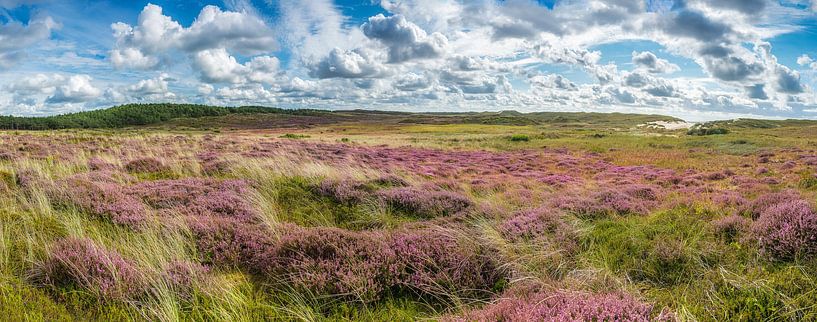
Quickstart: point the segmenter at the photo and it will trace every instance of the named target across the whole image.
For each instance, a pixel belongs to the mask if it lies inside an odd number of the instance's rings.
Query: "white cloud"
[[[371,52],[363,49],[351,50],[343,50],[335,48],[322,60],[317,64],[313,66],[310,72],[310,76],[318,78],[363,78],[380,77],[385,76],[387,72],[386,68],[376,61]]]
[[[54,29],[60,26],[50,17],[46,16],[44,17],[34,17],[26,24],[13,20],[3,23],[3,19],[0,19],[0,69],[6,69],[11,67],[21,61],[26,57],[26,49],[41,41],[48,39]],[[19,4],[19,2],[10,2],[7,7],[14,7],[14,4]]]
[[[116,39],[116,47],[110,51],[110,60],[116,68],[154,69],[161,65],[164,57],[174,51],[189,53],[195,56],[199,53],[214,50],[230,50],[246,55],[254,55],[273,51],[277,49],[277,43],[274,34],[264,21],[259,18],[244,12],[226,12],[214,6],[205,6],[189,28],[184,27],[170,17],[163,14],[163,8],[149,3],[140,13],[137,25],[133,26],[120,22],[111,25]]]

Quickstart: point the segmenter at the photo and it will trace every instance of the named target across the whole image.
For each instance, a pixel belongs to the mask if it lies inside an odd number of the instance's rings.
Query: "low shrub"
[[[282,278],[295,287],[307,290],[315,294],[340,296],[354,300],[369,302],[376,300],[394,283],[393,279],[396,269],[394,252],[386,244],[386,235],[376,232],[356,232],[335,228],[318,227],[305,229],[293,226],[288,226],[282,230],[284,234],[271,253],[267,253],[267,274]]]
[[[484,298],[494,292],[504,279],[504,276],[482,247],[476,243],[458,238],[456,231],[441,229],[421,229],[409,231],[397,231],[389,242],[389,248],[393,251],[397,261],[396,280],[399,287],[427,298],[434,298],[440,301],[448,301],[452,295],[459,298],[474,299]]]
[[[719,135],[728,134],[729,130],[725,128],[706,128],[696,127],[698,128],[693,128],[687,131],[687,135],[705,136],[710,135]]]
[[[753,225],[752,230],[762,251],[776,259],[783,260],[790,260],[801,256],[808,257],[817,254],[817,214],[809,203],[803,200],[794,200],[777,203],[761,210],[760,215]]]
[[[171,169],[161,161],[155,158],[147,157],[133,160],[126,163],[125,168],[128,172],[135,173],[154,173],[165,172]]]
[[[652,316],[653,305],[639,301],[630,295],[623,293],[607,293],[595,294],[564,291],[555,291],[503,298],[483,308],[466,312],[462,316],[449,318],[448,321],[669,321],[673,318],[668,315]]]
[[[548,240],[553,242],[568,254],[571,254],[578,249],[576,230],[568,223],[563,214],[553,209],[547,208],[539,208],[518,213],[513,217],[505,221],[500,228],[500,230],[504,237],[512,241],[529,240]]]
[[[97,173],[106,181],[100,182],[91,177],[78,175],[59,181],[56,187],[49,192],[50,196],[59,202],[73,205],[91,214],[110,220],[114,223],[134,227],[142,225],[146,219],[147,210],[144,204],[138,199],[124,193],[121,185],[110,182],[116,179],[101,173]]]
[[[470,208],[475,204],[470,199],[461,194],[449,191],[424,190],[414,187],[409,187],[405,188],[396,188],[380,191],[378,193],[379,198],[388,205],[399,211],[425,219],[454,215]]]
[[[734,214],[712,221],[712,224],[715,234],[719,237],[730,243],[738,240],[744,233],[749,232],[752,224],[751,220],[742,216]]]
[[[515,134],[510,137],[510,141],[515,142],[526,142],[530,141],[530,137],[528,135],[520,134]]]
[[[37,268],[35,279],[44,284],[56,287],[78,287],[97,295],[102,299],[108,300],[113,299],[122,300],[132,297],[143,290],[144,282],[136,266],[114,251],[110,251],[96,245],[93,241],[86,239],[67,238],[58,241],[53,245],[48,259]]]

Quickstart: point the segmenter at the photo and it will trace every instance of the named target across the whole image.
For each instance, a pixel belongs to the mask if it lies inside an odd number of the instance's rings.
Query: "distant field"
[[[528,311],[543,310],[579,321],[592,314],[620,320],[777,321],[817,320],[817,122],[746,120],[715,122],[692,127],[722,131],[670,130],[645,126],[653,121],[681,122],[666,116],[586,113],[502,113],[420,114],[356,111],[294,111],[251,107],[227,108],[181,105],[134,106],[48,118],[0,118],[0,170],[0,320],[275,320],[470,321],[523,320]]]

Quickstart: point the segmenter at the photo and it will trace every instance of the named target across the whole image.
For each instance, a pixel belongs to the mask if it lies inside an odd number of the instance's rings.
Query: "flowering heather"
[[[146,219],[146,208],[140,200],[124,193],[122,187],[116,183],[91,181],[86,176],[78,175],[60,181],[57,187],[50,192],[52,197],[62,202],[73,204],[83,210],[95,215],[112,220],[115,223],[130,226],[140,226]]]
[[[752,224],[752,220],[736,214],[733,214],[719,219],[712,222],[712,227],[717,235],[729,242],[735,241],[744,233],[749,231]]]
[[[569,252],[574,251],[578,246],[576,240],[577,236],[575,230],[565,219],[563,214],[556,210],[548,208],[538,208],[519,213],[510,219],[505,221],[501,227],[501,231],[504,236],[512,241],[545,239],[550,238]]]
[[[396,188],[380,191],[378,193],[379,198],[392,207],[396,209],[418,217],[426,219],[457,214],[473,206],[473,202],[468,198],[455,192],[445,191],[423,190],[413,187],[406,188]]]
[[[450,294],[468,298],[480,298],[485,296],[504,276],[479,245],[457,238],[454,232],[440,229],[419,229],[417,230],[396,232],[389,243],[389,248],[393,251],[398,263],[397,275],[396,279],[399,286],[422,295],[440,298]]]
[[[196,246],[204,263],[222,267],[235,268],[241,268],[255,272],[265,271],[267,264],[262,260],[264,255],[272,250],[275,242],[270,232],[265,227],[241,222],[231,218],[209,217],[187,217],[188,225],[192,231]]]
[[[321,182],[316,188],[317,193],[320,195],[331,198],[337,202],[347,204],[353,204],[361,202],[366,196],[370,195],[371,190],[365,183],[357,181],[351,179],[333,180],[328,179]]]
[[[116,166],[98,157],[93,157],[88,160],[88,168],[93,171],[106,170],[112,170],[116,168]]]
[[[163,172],[171,169],[161,161],[155,158],[147,157],[133,160],[126,163],[125,168],[128,172],[139,173],[150,173]]]
[[[189,292],[196,284],[202,282],[209,271],[207,267],[195,262],[180,260],[176,260],[167,264],[163,269],[163,274],[166,281],[175,289],[183,293]]]
[[[450,318],[450,321],[640,321],[671,320],[670,317],[661,316],[653,318],[651,314],[654,306],[642,302],[625,293],[607,293],[599,294],[577,293],[565,291],[558,291],[550,293],[537,293],[532,295],[504,298],[481,309],[470,311],[460,317]]]
[[[129,193],[139,198],[152,207],[164,211],[174,211],[183,215],[198,216],[218,216],[235,218],[245,221],[250,221],[257,217],[256,211],[246,199],[250,191],[245,181],[241,180],[224,180],[193,178],[186,179],[146,181],[130,187]]]
[[[651,209],[657,205],[658,196],[658,192],[655,187],[646,185],[624,185],[626,186],[611,188],[604,188],[592,193],[588,196],[575,195],[559,196],[553,201],[556,206],[574,213],[580,217],[593,218],[600,218],[613,215],[646,214]]]
[[[396,273],[395,257],[392,249],[387,247],[385,234],[375,232],[354,232],[336,228],[299,228],[287,226],[283,228],[285,234],[276,246],[274,252],[265,256],[272,256],[267,269],[275,276],[282,277],[288,282],[297,287],[306,289],[318,294],[341,296],[366,302],[378,299],[382,292],[393,284],[392,278]]]
[[[141,291],[143,282],[134,264],[123,258],[117,253],[97,246],[93,241],[86,239],[67,238],[57,241],[52,247],[49,258],[38,269],[35,276],[38,281],[45,284],[60,287],[75,286],[99,295],[105,299],[126,299]]]
[[[763,194],[752,201],[745,211],[748,212],[751,218],[756,219],[760,217],[763,212],[776,205],[782,203],[795,202],[803,199],[802,198],[799,193],[793,190],[785,190],[780,192]]]
[[[760,215],[753,225],[752,230],[762,250],[775,258],[783,260],[791,259],[801,256],[810,256],[817,255],[817,213],[808,202],[801,200],[790,200],[777,203],[761,210]]]

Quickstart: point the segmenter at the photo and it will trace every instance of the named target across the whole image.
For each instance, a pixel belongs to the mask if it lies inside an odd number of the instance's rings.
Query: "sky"
[[[321,0],[178,0],[174,1],[0,0],[0,115],[40,116],[76,112],[129,103],[173,102],[232,106],[257,105],[287,108],[366,109],[409,111],[578,111],[652,113],[676,116],[691,121],[737,118],[817,118],[817,0]]]

